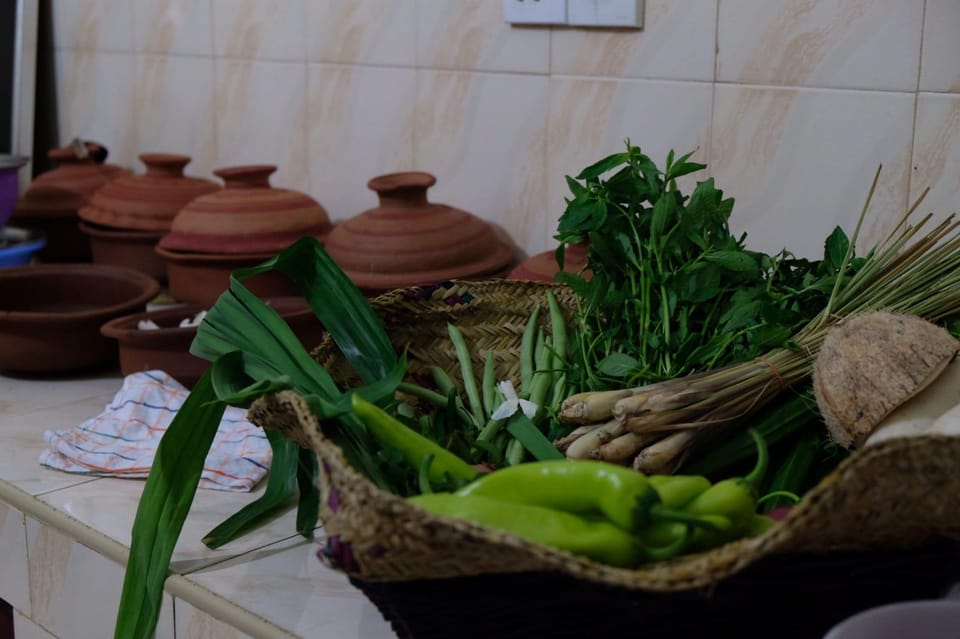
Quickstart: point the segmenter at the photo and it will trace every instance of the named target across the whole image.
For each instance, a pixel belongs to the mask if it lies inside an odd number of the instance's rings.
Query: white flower
[[[520,409],[526,417],[533,419],[539,408],[537,404],[528,400],[519,398],[510,380],[498,382],[497,387],[503,395],[506,400],[491,414],[491,419],[502,420],[514,415]]]

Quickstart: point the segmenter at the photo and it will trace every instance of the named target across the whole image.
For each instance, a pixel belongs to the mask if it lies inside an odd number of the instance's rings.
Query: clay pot
[[[139,157],[146,167],[145,174],[122,176],[105,184],[93,194],[88,204],[79,209],[78,214],[83,221],[80,227],[89,237],[94,262],[133,268],[165,281],[166,277],[164,261],[155,253],[154,248],[163,235],[170,230],[173,219],[184,206],[197,197],[219,190],[220,186],[209,180],[185,176],[183,170],[190,160],[188,156],[168,154],[143,154]]]
[[[404,172],[374,177],[367,185],[379,195],[380,206],[364,212],[337,226],[329,236],[326,247],[329,254],[360,289],[378,291],[451,279],[482,278],[502,273],[511,263],[513,255],[511,248],[499,239],[491,225],[472,214],[443,204],[429,203],[426,190],[437,181],[432,174],[421,172]]]
[[[168,292],[176,301],[196,303],[209,308],[229,286],[229,279],[232,272],[238,269],[257,265],[275,256],[275,253],[245,254],[211,254],[171,251],[158,246],[155,251],[164,260],[168,279]],[[297,295],[297,289],[285,275],[276,271],[257,275],[244,281],[244,285],[260,298]]]
[[[94,193],[88,204],[79,210],[80,218],[103,227],[132,230],[168,232],[173,220],[187,204],[198,197],[219,190],[220,186],[210,180],[184,175],[184,169],[191,160],[189,156],[170,154],[146,153],[139,156],[146,168],[145,174],[122,176],[104,185]]]
[[[547,251],[537,254],[522,262],[509,273],[508,279],[536,281],[553,282],[555,274],[560,271],[556,258],[555,251]],[[563,272],[578,273],[585,267],[587,260],[587,246],[583,244],[566,245]],[[591,273],[585,272],[583,276],[589,280]]]
[[[47,264],[0,269],[0,369],[30,372],[61,372],[93,367],[117,361],[117,343],[100,335],[100,327],[110,319],[144,310],[146,303],[160,292],[160,284],[152,278],[135,270],[99,265],[74,264]]]
[[[80,221],[79,228],[88,238],[94,263],[132,268],[151,276],[162,282],[167,282],[166,263],[155,251],[156,245],[164,233],[160,232],[129,230],[118,230]]]
[[[100,164],[93,158],[103,148],[88,142],[87,147],[89,154],[81,159],[71,147],[50,150],[48,156],[58,163],[58,167],[35,178],[24,194],[16,203],[11,223],[17,226],[40,229],[47,236],[47,246],[38,254],[41,260],[50,262],[89,261],[91,257],[89,242],[78,226],[78,210],[87,203],[95,191],[112,179],[131,174],[128,170],[110,164]]]
[[[308,195],[292,190],[270,187],[269,176],[276,170],[276,166],[241,166],[217,170],[213,173],[224,180],[225,188],[194,199],[177,214],[172,223],[171,231],[160,240],[159,247],[171,251],[225,254],[278,253],[301,237],[310,235],[324,240],[332,228],[325,209]]]
[[[209,307],[198,305],[185,305],[129,315],[113,319],[101,327],[101,333],[105,336],[118,341],[121,372],[126,375],[146,370],[159,369],[168,373],[185,386],[191,389],[210,363],[190,354],[189,348],[197,332],[197,327],[179,327],[180,320],[190,318]],[[283,297],[266,300],[286,321],[307,349],[311,350],[320,343],[324,330],[319,321],[305,300],[299,297]],[[151,320],[161,328],[142,331],[136,327],[141,320]]]

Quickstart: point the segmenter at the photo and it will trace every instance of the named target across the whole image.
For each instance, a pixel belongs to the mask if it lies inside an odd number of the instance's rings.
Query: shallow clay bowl
[[[44,264],[0,270],[0,370],[29,372],[62,372],[94,367],[117,361],[116,342],[100,335],[100,326],[110,319],[143,310],[147,302],[160,292],[160,285],[156,280],[140,272],[125,268],[87,264]]]
[[[101,327],[101,334],[118,342],[121,372],[126,375],[147,370],[159,369],[168,373],[186,387],[192,388],[210,363],[188,353],[190,346],[197,333],[197,327],[179,327],[181,320],[191,318],[207,307],[201,305],[189,304],[128,315],[110,320]],[[288,323],[307,350],[311,350],[320,343],[323,333],[323,327],[305,300],[298,297],[279,297],[266,300]],[[159,329],[138,330],[138,323],[142,320],[152,320]]]

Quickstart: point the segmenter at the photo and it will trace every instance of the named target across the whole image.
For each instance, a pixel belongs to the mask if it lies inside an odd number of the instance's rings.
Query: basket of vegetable
[[[578,460],[577,472],[548,473],[540,462],[517,465],[486,476],[506,483],[478,493],[497,499],[465,507],[440,494],[404,499],[380,488],[351,465],[340,448],[329,439],[309,402],[291,391],[261,397],[250,411],[254,422],[280,431],[318,454],[321,466],[321,517],[329,538],[324,559],[352,576],[403,636],[489,635],[526,636],[530,629],[572,637],[604,627],[688,628],[691,636],[707,625],[726,624],[746,636],[812,636],[859,609],[899,599],[937,596],[960,576],[960,556],[952,546],[924,546],[933,539],[960,538],[960,438],[934,437],[892,440],[855,453],[805,495],[782,522],[740,530],[741,539],[719,544],[700,541],[703,552],[680,551],[684,525],[670,522],[638,523],[627,499],[641,500],[652,483],[630,469],[638,485],[626,493],[609,471]],[[547,287],[505,281],[452,284],[448,289],[395,291],[372,302],[396,345],[407,348],[410,370],[443,367],[460,386],[460,363],[446,335],[448,322],[466,327],[463,333],[484,332],[492,351],[521,352],[514,299],[547,306]],[[736,490],[713,503],[701,496],[699,510],[684,500],[685,490],[702,491],[708,480],[678,474],[674,505],[685,505],[687,511],[737,518]],[[623,524],[608,528],[557,517],[554,509],[537,510],[520,502],[567,505],[579,499],[591,502],[587,508]],[[781,625],[801,599],[819,599],[818,608],[785,630]],[[329,341],[314,354],[332,370],[341,370],[339,350]],[[506,357],[497,367],[497,378],[519,377],[520,362]],[[514,612],[464,624],[463,618],[478,619],[487,607],[506,606]],[[457,475],[456,464],[434,457],[436,477]],[[609,610],[613,617],[603,620],[582,614],[584,604]],[[423,442],[395,443],[396,451],[410,445],[410,456],[430,454]],[[738,625],[724,606],[754,611]],[[537,597],[521,606],[509,603],[529,587]],[[747,497],[739,510],[751,519],[758,505]],[[479,370],[487,351],[475,349],[473,365]],[[637,545],[619,529],[641,530]],[[424,598],[442,600],[442,616]],[[458,469],[465,480],[473,476],[472,468]],[[708,616],[677,621],[690,612]],[[369,423],[389,418],[373,413]],[[550,494],[516,495],[537,490]]]
[[[250,419],[267,429],[275,455],[264,496],[210,532],[204,541],[215,548],[298,498],[297,530],[310,536],[319,517],[328,541],[320,558],[351,576],[403,636],[574,636],[638,626],[646,632],[698,636],[707,628],[749,636],[816,637],[837,621],[863,608],[900,599],[937,596],[960,576],[960,440],[924,421],[920,436],[871,441],[867,431],[889,432],[888,420],[922,422],[901,412],[942,386],[960,345],[940,324],[960,313],[960,228],[950,219],[921,235],[923,224],[902,224],[862,258],[839,228],[827,238],[823,261],[751,252],[726,227],[732,203],[707,179],[687,198],[676,189],[675,180],[703,166],[670,156],[663,172],[633,146],[569,179],[573,196],[558,228],[561,244],[587,240],[590,280],[564,273],[556,285],[511,281],[455,282],[395,291],[368,302],[315,242],[305,238],[262,266],[238,272],[199,328],[190,352],[213,362],[161,442],[135,525],[117,637],[147,637],[159,610],[158,591],[221,411],[227,405],[250,406]],[[314,353],[307,353],[284,322],[241,284],[266,269],[280,270],[294,281],[329,333]],[[781,521],[765,513],[776,500],[803,495]]]

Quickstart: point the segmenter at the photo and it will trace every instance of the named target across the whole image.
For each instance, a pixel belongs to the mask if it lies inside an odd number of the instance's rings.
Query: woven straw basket
[[[960,540],[960,438],[932,437],[892,440],[854,453],[809,493],[785,520],[760,537],[734,542],[714,550],[630,569],[611,567],[463,521],[434,516],[378,488],[349,465],[340,450],[326,438],[302,398],[288,391],[258,399],[249,413],[254,424],[281,430],[286,436],[315,451],[321,460],[321,486],[325,498],[321,514],[326,533],[344,550],[336,567],[364,583],[399,582],[524,573],[562,574],[599,587],[613,587],[638,593],[676,593],[711,588],[766,557],[832,555],[861,550],[918,548],[935,539]],[[424,373],[426,365],[439,365],[458,380],[459,367],[445,327],[449,321],[459,326],[471,348],[475,369],[479,371],[489,350],[494,354],[499,379],[518,378],[517,352],[524,327],[535,305],[546,308],[546,290],[552,289],[566,310],[574,303],[570,290],[527,281],[449,282],[437,287],[405,289],[385,294],[371,302],[397,349],[407,348],[410,374]],[[345,380],[347,368],[334,344],[326,340],[313,354],[337,379]]]

